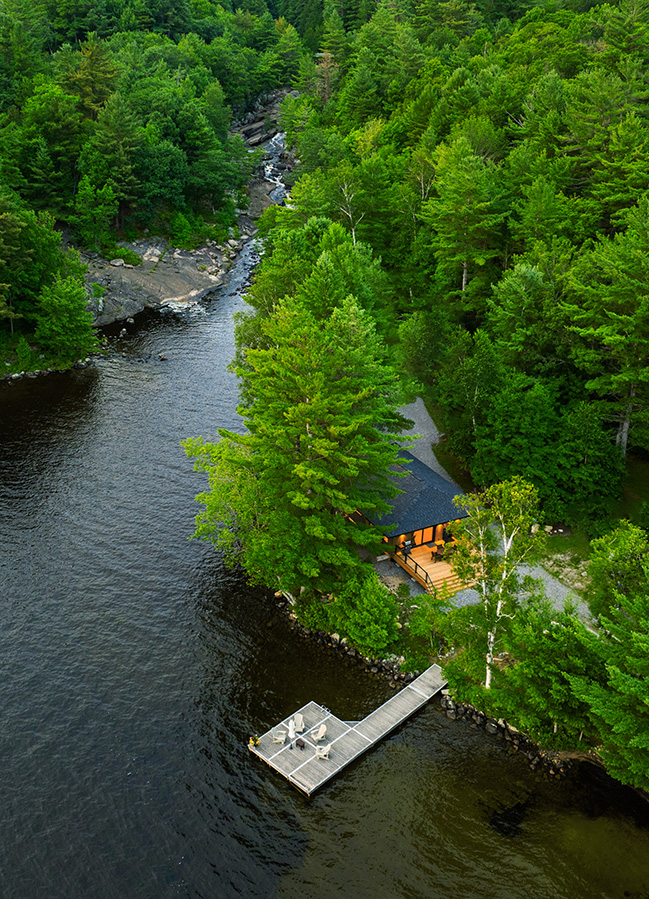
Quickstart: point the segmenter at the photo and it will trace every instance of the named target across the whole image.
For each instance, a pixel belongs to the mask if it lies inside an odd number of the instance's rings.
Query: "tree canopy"
[[[360,546],[377,551],[382,536],[370,526],[351,521],[357,511],[380,514],[389,510],[387,499],[395,490],[390,468],[399,457],[395,438],[402,421],[396,410],[395,380],[370,318],[350,296],[321,323],[301,305],[285,301],[261,324],[261,336],[268,345],[244,350],[244,364],[238,367],[244,401],[240,409],[248,433],[240,435],[221,429],[218,444],[191,439],[185,446],[199,468],[208,472],[211,490],[200,497],[207,507],[198,520],[198,536],[213,538],[232,560],[239,559],[253,581],[299,594],[302,588],[329,594],[363,565],[356,549]]]

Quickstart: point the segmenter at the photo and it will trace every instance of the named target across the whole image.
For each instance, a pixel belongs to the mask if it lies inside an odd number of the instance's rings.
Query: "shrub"
[[[398,607],[393,595],[381,582],[375,573],[372,571],[365,575],[357,575],[341,589],[329,608],[330,627],[343,634],[366,655],[378,655],[398,634],[397,623]]]

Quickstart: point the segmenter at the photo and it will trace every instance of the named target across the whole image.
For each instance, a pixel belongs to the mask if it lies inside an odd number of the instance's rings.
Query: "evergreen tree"
[[[607,231],[622,230],[626,227],[626,214],[649,190],[649,176],[646,165],[646,159],[649,152],[649,131],[646,125],[634,111],[611,130],[610,142],[605,152],[597,156],[597,166],[593,174],[591,191],[602,209],[604,220],[603,224]]]
[[[50,285],[42,290],[39,299],[39,317],[35,333],[35,338],[47,352],[66,363],[72,362],[97,349],[98,343],[96,334],[92,326],[92,313],[88,310],[85,286],[82,280],[71,276],[63,278],[59,277]]]
[[[395,492],[389,469],[399,455],[391,430],[402,423],[395,411],[395,385],[393,373],[384,361],[384,350],[368,317],[350,297],[323,322],[318,322],[298,304],[284,303],[261,326],[268,346],[245,351],[245,365],[238,368],[245,405],[240,410],[249,433],[241,435],[219,429],[222,441],[211,445],[199,440],[186,441],[186,450],[210,477],[210,492],[198,497],[207,507],[198,518],[197,535],[213,540],[231,562],[240,560],[252,581],[298,594],[301,588],[331,593],[362,567],[356,547],[379,547],[380,535],[375,529],[350,521],[358,509],[370,514],[389,510],[386,498]]]
[[[70,72],[67,80],[69,89],[79,97],[79,101],[86,115],[94,121],[113,91],[117,75],[117,70],[106,43],[98,39],[95,32],[88,34],[87,40],[82,43],[80,49],[80,57],[74,71]]]
[[[590,581],[586,594],[593,615],[600,617],[610,617],[612,610],[619,605],[621,596],[632,597],[646,589],[647,585],[645,569],[649,561],[649,539],[645,531],[627,521],[622,521],[616,529],[604,537],[594,539],[591,544],[591,555],[588,569]]]
[[[28,197],[38,203],[42,200],[44,189],[48,208],[64,215],[72,200],[76,178],[77,164],[83,136],[83,122],[77,106],[77,98],[54,83],[38,78],[35,83],[33,93],[26,101],[23,107],[23,144],[21,156],[21,167],[28,183],[26,190]]]
[[[75,215],[71,218],[76,227],[82,244],[85,248],[99,250],[110,243],[111,237],[110,227],[116,216],[118,209],[118,202],[111,184],[107,183],[103,188],[95,188],[86,175],[81,179],[75,200]]]
[[[498,236],[505,214],[499,202],[498,176],[494,166],[477,157],[465,138],[460,138],[449,146],[440,145],[436,154],[437,176],[435,186],[437,197],[426,202],[422,208],[422,217],[432,230],[431,243],[437,262],[437,276],[440,292],[457,298],[465,309],[476,310],[483,308],[491,269],[489,264],[499,254]]]
[[[546,746],[562,749],[574,749],[592,730],[588,703],[576,695],[572,685],[572,678],[587,676],[597,670],[599,659],[596,644],[598,639],[580,620],[574,607],[559,610],[549,601],[542,600],[519,608],[508,631],[507,648],[512,660],[499,675],[497,680],[498,692],[496,699],[501,713],[521,730]]]
[[[590,717],[598,732],[600,741],[599,751],[610,774],[627,784],[645,791],[649,790],[649,608],[647,602],[647,589],[649,582],[649,563],[645,557],[637,560],[632,578],[625,585],[627,589],[612,589],[612,602],[608,614],[601,616],[602,633],[596,645],[600,668],[581,676],[571,677],[577,697],[588,704]],[[611,574],[620,561],[614,557],[611,561]]]
[[[616,442],[626,456],[630,428],[635,424],[636,442],[648,446],[647,421],[649,393],[649,242],[647,226],[649,219],[649,200],[645,198],[628,215],[628,230],[611,241],[604,239],[578,260],[569,276],[570,299],[564,303],[564,310],[572,323],[571,328],[582,339],[573,348],[573,360],[588,375],[586,385],[594,400],[617,424]]]

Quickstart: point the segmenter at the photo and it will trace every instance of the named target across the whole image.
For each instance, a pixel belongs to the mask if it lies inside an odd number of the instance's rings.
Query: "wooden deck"
[[[395,554],[393,559],[419,583],[429,591],[432,587],[438,590],[445,588],[449,590],[451,594],[455,593],[470,586],[459,579],[448,562],[443,560],[433,561],[432,556],[432,548],[429,544],[413,547],[406,559],[400,554]]]
[[[304,732],[298,735],[305,745],[301,749],[295,744],[273,742],[273,730],[280,729],[287,732],[290,716],[262,736],[258,745],[249,745],[249,749],[304,793],[309,796],[411,716],[446,685],[438,665],[434,665],[360,722],[344,722],[324,707],[312,701],[297,711],[304,716]],[[316,745],[311,737],[324,722],[327,729],[326,736],[318,745],[330,745],[329,759],[316,758],[315,751]]]

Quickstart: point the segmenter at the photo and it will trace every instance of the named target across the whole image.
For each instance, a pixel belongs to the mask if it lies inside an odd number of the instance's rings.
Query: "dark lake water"
[[[325,648],[313,646],[292,632],[265,593],[249,588],[239,574],[227,571],[212,547],[189,540],[197,507],[192,497],[206,486],[185,456],[179,441],[190,435],[214,436],[217,426],[236,427],[236,383],[226,367],[233,354],[231,314],[244,307],[240,292],[254,256],[250,246],[233,269],[233,279],[213,300],[185,311],[145,316],[124,338],[110,337],[110,353],[88,369],[0,386],[0,662],[2,726],[0,730],[0,896],[4,899],[166,899],[170,897],[440,897],[522,897],[536,899],[649,896],[649,818],[636,797],[587,768],[560,783],[530,771],[523,758],[507,755],[506,745],[463,722],[450,722],[434,703],[308,801],[246,751],[247,738],[314,698],[345,719],[361,718],[391,694],[384,683]]]

